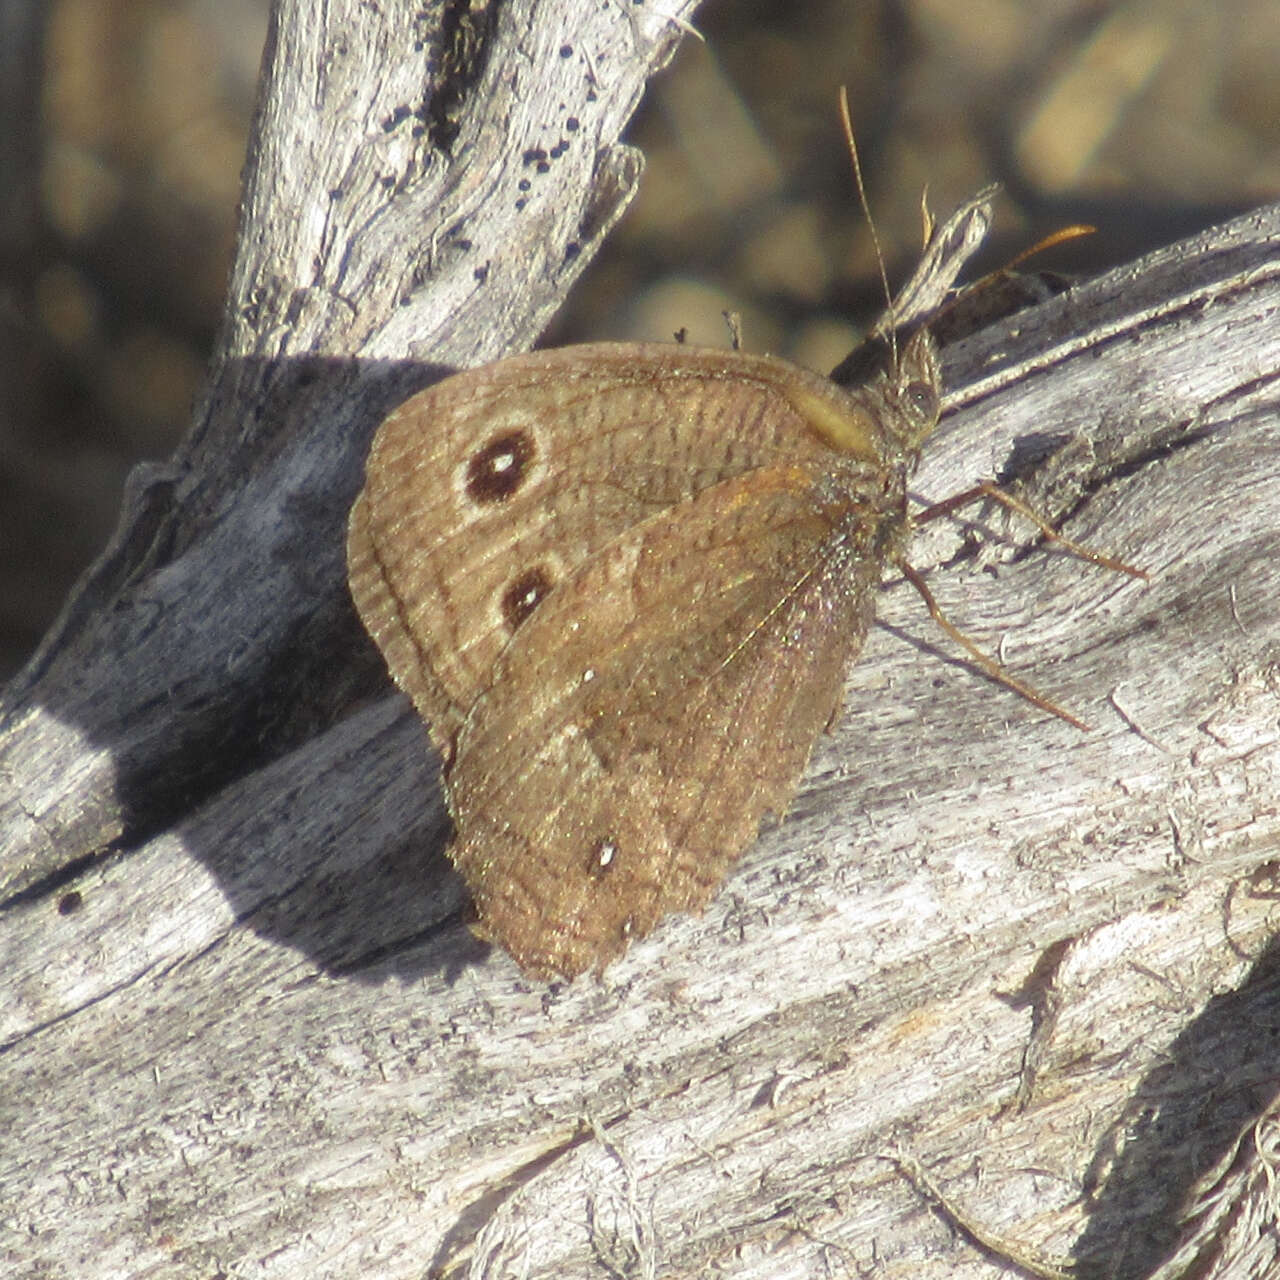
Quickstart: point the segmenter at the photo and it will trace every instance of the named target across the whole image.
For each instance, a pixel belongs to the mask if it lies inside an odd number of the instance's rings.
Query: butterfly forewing
[[[349,535],[350,588],[363,620],[446,755],[475,698],[489,686],[499,653],[532,610],[582,563],[626,529],[732,475],[775,462],[812,460],[828,452],[805,418],[816,404],[863,432],[867,413],[855,396],[782,360],[672,346],[604,344],[529,354],[451,377],[404,402],[383,424],[370,453],[366,485],[352,512]]]

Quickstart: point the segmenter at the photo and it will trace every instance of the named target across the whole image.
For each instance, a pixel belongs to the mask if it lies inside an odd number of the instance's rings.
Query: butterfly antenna
[[[1031,257],[1060,244],[1096,233],[1097,228],[1090,224],[1073,224],[1054,231],[1030,247],[1020,252],[1002,269],[1006,272],[1011,272]]]
[[[868,201],[851,119],[846,87],[841,85],[838,95],[839,107],[842,125],[851,160],[861,207],[865,217],[870,235],[889,314],[893,314],[893,304],[882,250]],[[889,340],[893,367],[897,369],[896,325],[894,321],[889,328]]]

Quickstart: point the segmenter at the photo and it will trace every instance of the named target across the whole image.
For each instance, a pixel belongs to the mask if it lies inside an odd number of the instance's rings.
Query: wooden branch
[[[531,340],[621,204],[639,166],[612,139],[678,29],[645,6],[497,6],[483,65],[399,6],[288,5],[276,12],[221,356],[182,454],[136,483],[120,534],[4,705],[3,1084],[0,1088],[0,1253],[15,1274],[334,1276],[815,1274],[894,1263],[905,1275],[997,1276],[1077,1262],[1080,1275],[1261,1274],[1274,1265],[1275,1049],[1278,788],[1280,209],[1262,210],[1016,316],[947,351],[950,410],[918,481],[921,497],[939,498],[992,474],[1018,487],[1072,536],[1150,570],[1150,586],[1071,560],[999,510],[921,530],[915,563],[950,616],[1013,671],[1093,724],[1086,735],[1042,715],[956,659],[902,583],[883,590],[881,624],[849,678],[845,718],[816,754],[795,810],[747,855],[705,917],[671,919],[604,975],[563,987],[532,983],[468,936],[424,731],[386,682],[344,599],[341,531],[369,435],[385,408],[445,366],[486,360]]]
[[[37,792],[0,815],[12,851],[3,888],[16,893],[61,875],[70,848],[90,854],[133,845],[216,791],[307,738],[382,676],[351,611],[343,579],[343,528],[371,431],[390,406],[446,368],[479,363],[532,343],[629,197],[641,162],[615,141],[639,99],[645,76],[667,59],[680,32],[674,7],[663,16],[607,7],[587,22],[573,5],[506,5],[482,56],[458,52],[457,22],[405,2],[388,6],[279,4],[263,58],[266,78],[248,165],[240,242],[219,350],[190,436],[171,465],[137,472],[115,540],[11,693],[7,754],[20,792],[32,758],[41,757]],[[465,99],[469,110],[441,125],[440,113]]]

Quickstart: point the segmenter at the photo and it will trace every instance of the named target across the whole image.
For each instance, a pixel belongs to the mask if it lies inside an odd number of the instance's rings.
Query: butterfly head
[[[884,374],[879,389],[883,402],[881,421],[889,456],[884,460],[898,462],[913,467],[918,461],[922,446],[937,424],[941,407],[941,374],[936,345],[927,330],[920,329],[898,351]]]

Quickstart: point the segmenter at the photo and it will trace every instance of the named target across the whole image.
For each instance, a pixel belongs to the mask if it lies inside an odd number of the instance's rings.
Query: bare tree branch
[[[998,510],[922,529],[914,560],[953,619],[1027,681],[1095,726],[1084,735],[1030,708],[956,659],[902,583],[882,592],[881,624],[849,678],[845,718],[818,751],[793,812],[748,854],[704,918],[673,918],[595,981],[535,984],[468,935],[424,731],[390,687],[344,596],[341,531],[370,433],[387,407],[446,367],[489,359],[532,340],[631,190],[639,164],[614,141],[648,74],[668,54],[686,7],[529,5],[453,6],[420,21],[410,6],[292,3],[274,19],[223,342],[190,439],[173,463],[139,478],[117,538],[7,700],[2,730],[4,1070],[0,1099],[0,1249],[14,1274],[331,1276],[536,1275],[854,1274],[880,1261],[922,1276],[1012,1275],[1074,1259],[1079,1275],[1260,1274],[1274,1265],[1276,849],[1280,786],[1279,209],[1264,209],[1015,316],[947,350],[948,415],[918,483],[934,499],[992,475],[1021,489],[1072,536],[1150,570],[1147,586],[1066,557]]]

